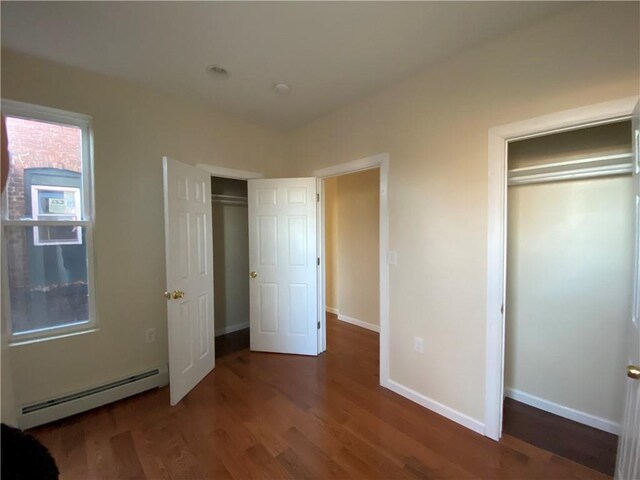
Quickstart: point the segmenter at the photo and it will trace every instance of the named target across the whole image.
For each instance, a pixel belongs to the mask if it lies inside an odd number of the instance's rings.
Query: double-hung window
[[[9,176],[3,197],[2,214],[3,258],[2,298],[3,320],[8,321],[11,339],[13,343],[60,336],[94,329],[96,325],[94,302],[93,262],[92,141],[91,120],[87,116],[44,107],[2,100],[2,113],[6,124],[10,163]]]

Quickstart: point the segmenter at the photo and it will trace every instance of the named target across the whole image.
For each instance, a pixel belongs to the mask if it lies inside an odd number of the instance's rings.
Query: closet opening
[[[509,142],[507,151],[505,344],[504,375],[503,433],[519,439],[609,475],[614,473],[618,436],[623,418],[625,378],[619,374],[625,369],[625,337],[632,308],[634,237],[634,204],[631,121],[616,122]]]
[[[249,347],[249,278],[247,274],[249,270],[248,212],[247,199],[247,181],[243,180],[211,176],[213,260],[214,280],[214,306],[215,350],[216,357],[220,357]]]

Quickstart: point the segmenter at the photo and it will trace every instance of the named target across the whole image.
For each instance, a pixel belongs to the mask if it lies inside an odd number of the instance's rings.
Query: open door
[[[295,178],[291,179],[261,179],[248,181],[249,248],[250,282],[250,350],[269,352],[311,355],[318,355],[318,331],[320,324],[318,317],[317,300],[318,291],[317,272],[318,267],[316,227],[317,196],[316,191],[316,178]]]
[[[167,289],[164,296],[167,300],[170,390],[171,405],[175,405],[214,368],[213,266],[212,261],[212,219],[210,173],[165,157],[163,161],[165,225],[166,271]]]
[[[619,480],[630,480],[640,478],[640,102],[634,109],[632,123],[634,195],[636,218],[635,230],[636,234],[635,241],[634,280],[632,316],[629,326],[628,343],[627,391],[624,415],[618,449],[615,478]]]

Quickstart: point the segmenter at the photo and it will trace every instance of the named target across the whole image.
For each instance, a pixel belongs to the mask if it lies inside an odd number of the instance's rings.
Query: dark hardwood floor
[[[244,349],[248,349],[250,344],[250,329],[249,328],[215,337],[215,357],[218,358]]]
[[[328,478],[427,479],[515,478],[522,479],[607,479],[605,475],[507,435],[498,444],[378,386],[378,334],[328,317],[328,352],[317,357],[254,353],[246,349],[218,358],[215,369],[178,406],[170,407],[168,388],[157,389],[32,431],[51,451],[58,463],[63,479],[209,478],[230,479]]]
[[[569,459],[608,475],[613,476],[615,467],[618,437],[610,433],[599,430],[527,405],[509,398],[505,398],[503,414],[503,429],[505,433],[553,453]]]

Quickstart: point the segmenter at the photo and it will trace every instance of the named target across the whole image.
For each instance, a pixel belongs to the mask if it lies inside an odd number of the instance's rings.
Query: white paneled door
[[[264,179],[248,181],[249,246],[250,284],[250,350],[258,351],[297,354],[316,355],[318,351],[317,274],[317,256],[316,217],[317,203],[315,178],[295,178],[291,179]]]
[[[615,479],[620,480],[635,480],[640,479],[640,104],[637,104],[633,114],[632,125],[633,155],[634,167],[633,171],[634,181],[634,197],[636,217],[636,236],[635,240],[634,281],[632,317],[629,323],[629,328],[627,354],[629,365],[627,369],[627,390],[624,415],[618,449]]]
[[[212,257],[212,219],[210,174],[202,170],[165,157],[163,161],[164,184],[166,270],[167,289],[164,293],[167,302],[170,388],[170,400],[172,405],[176,404],[214,368],[213,266]]]

